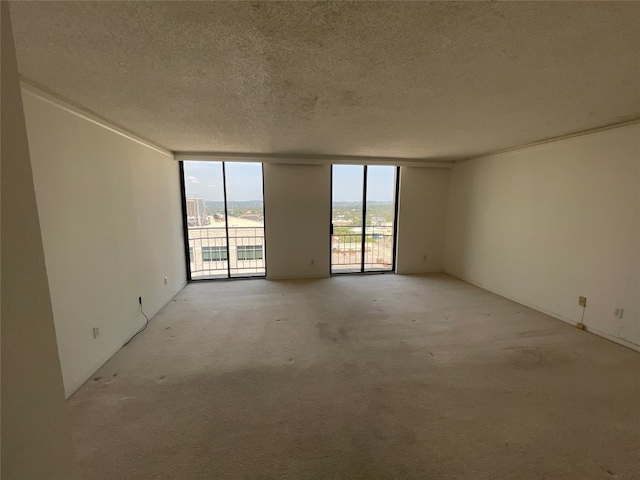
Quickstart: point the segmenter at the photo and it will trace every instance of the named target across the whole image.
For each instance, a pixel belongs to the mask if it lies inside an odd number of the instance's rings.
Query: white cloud
[[[187,176],[187,180],[191,183],[195,183],[194,184],[200,183],[198,178],[194,176]]]

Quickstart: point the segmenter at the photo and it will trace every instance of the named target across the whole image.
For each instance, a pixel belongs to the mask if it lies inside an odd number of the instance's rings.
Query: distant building
[[[240,218],[253,221],[260,222],[262,221],[262,215],[259,213],[253,213],[250,211],[239,216],[238,218]]]
[[[186,199],[186,211],[188,226],[192,227],[195,226],[202,226],[206,224],[206,218],[205,201],[201,195],[188,195]]]
[[[352,222],[353,221],[342,218],[334,218],[332,221],[333,225],[342,226],[350,225]]]

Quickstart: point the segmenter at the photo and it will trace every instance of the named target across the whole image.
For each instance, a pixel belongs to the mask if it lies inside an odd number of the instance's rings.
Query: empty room
[[[273,479],[638,479],[640,466],[640,4],[633,2],[378,2],[2,1],[1,327],[1,474],[6,480]]]

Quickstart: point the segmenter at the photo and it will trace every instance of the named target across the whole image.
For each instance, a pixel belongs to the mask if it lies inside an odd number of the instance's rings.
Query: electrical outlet
[[[579,306],[586,307],[587,303],[587,298],[582,296],[580,296],[578,302]]]
[[[96,339],[100,336],[100,332],[99,327],[93,327],[93,338]]]
[[[614,316],[622,320],[624,309],[619,307],[616,307],[614,310]]]

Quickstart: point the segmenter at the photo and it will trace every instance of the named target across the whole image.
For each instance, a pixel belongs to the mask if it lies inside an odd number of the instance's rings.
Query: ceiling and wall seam
[[[457,159],[450,163],[459,163],[499,155],[516,152],[564,140],[576,138],[587,135],[594,134],[614,129],[633,125],[640,124],[640,117],[637,117],[630,120],[606,125],[568,134],[548,138],[524,145],[509,148],[463,158]]]
[[[303,154],[299,155],[264,153],[204,152],[186,152],[178,151],[174,152],[175,160],[193,160],[216,161],[226,160],[243,161],[267,161],[271,159],[275,163],[311,163],[324,164],[328,163],[361,164],[390,164],[402,166],[412,166],[436,168],[451,168],[457,163],[508,153],[524,150],[555,142],[633,125],[640,124],[640,116],[626,121],[609,124],[577,132],[546,138],[535,142],[472,156],[449,160],[441,160],[425,158],[406,158],[365,156],[319,155]]]
[[[640,117],[625,121],[606,125],[568,134],[548,138],[527,144],[477,155],[450,160],[441,160],[425,158],[382,157],[372,156],[326,155],[234,152],[194,152],[172,151],[98,114],[83,106],[71,101],[24,77],[20,77],[21,89],[26,92],[58,106],[74,114],[175,159],[175,160],[228,161],[297,164],[381,164],[433,168],[451,168],[457,163],[534,148],[546,144],[636,124],[640,124]]]
[[[21,76],[20,81],[22,90],[47,102],[54,104],[75,115],[106,128],[131,140],[135,141],[170,157],[174,158],[174,152],[138,134],[127,128],[117,124],[85,107],[65,98],[50,90],[26,78]]]
[[[344,164],[361,165],[384,165],[405,166],[448,169],[453,167],[454,163],[450,161],[442,161],[418,158],[363,156],[333,155],[293,154],[262,153],[206,152],[178,152],[173,153],[177,161],[187,160],[257,162],[266,163],[318,165]]]
[[[71,113],[94,123],[173,158],[178,161],[187,160],[253,162],[295,164],[332,164],[336,163],[349,164],[376,164],[423,167],[428,168],[453,168],[453,162],[424,159],[366,156],[322,155],[302,154],[298,155],[269,153],[227,152],[174,152],[98,114],[83,106],[69,100],[25,77],[20,77],[22,90],[43,100],[56,105]]]

